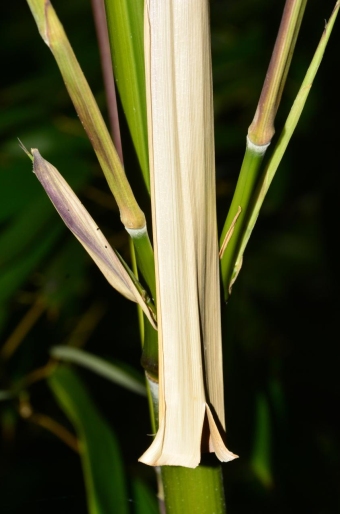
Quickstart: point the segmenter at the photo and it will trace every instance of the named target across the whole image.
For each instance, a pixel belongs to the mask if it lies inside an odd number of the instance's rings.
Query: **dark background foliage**
[[[228,445],[241,459],[224,466],[228,509],[231,514],[247,512],[308,513],[328,514],[340,511],[339,415],[340,385],[338,350],[339,284],[340,280],[336,239],[338,233],[339,169],[337,157],[339,104],[339,28],[337,24],[305,111],[274,182],[246,254],[243,268],[228,306],[223,306],[223,317]],[[16,0],[1,6],[0,165],[0,338],[4,346],[25,320],[33,320],[36,304],[45,306],[9,359],[2,354],[0,365],[0,389],[6,389],[46,363],[50,346],[72,341],[95,354],[139,368],[140,347],[135,307],[108,286],[77,242],[66,230],[30,171],[30,162],[17,146],[17,136],[29,147],[36,147],[68,179],[112,243],[128,259],[128,241],[94,155],[70,103],[52,55],[41,40],[26,3]],[[216,123],[216,154],[219,223],[222,228],[243,155],[247,128],[252,120],[284,4],[262,0],[216,0],[211,2],[213,63]],[[1,402],[0,509],[4,514],[22,512],[85,512],[83,481],[78,457],[52,434],[23,417],[18,400]],[[118,436],[127,472],[153,483],[153,471],[136,462],[150,441],[147,402],[85,371],[81,372],[97,405]],[[105,100],[89,0],[57,1],[53,2],[104,115]],[[276,125],[279,132],[332,9],[334,0],[309,2]],[[32,409],[68,425],[43,380],[26,389]],[[126,169],[138,197],[148,212],[147,202],[124,124]]]

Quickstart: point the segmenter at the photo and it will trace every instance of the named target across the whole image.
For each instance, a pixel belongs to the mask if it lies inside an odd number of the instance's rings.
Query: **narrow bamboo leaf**
[[[221,460],[231,460],[236,457],[226,449],[216,423],[225,428],[224,414],[217,232],[216,225],[212,90],[208,4],[207,0],[183,1],[147,0],[145,4],[145,53],[150,167],[157,291],[157,308],[159,320],[159,429],[153,443],[139,460],[150,465],[174,465],[195,467],[200,463],[203,424],[206,417],[210,428],[210,439],[203,438],[203,446],[216,453]]]
[[[145,79],[143,45],[143,0],[136,0],[132,2],[128,0],[105,0],[107,18],[111,47],[111,52],[115,77],[124,111],[142,171],[144,180],[148,191],[150,190],[147,132],[146,107]]]
[[[146,397],[146,389],[143,381],[143,377],[137,380],[136,376],[121,368],[109,362],[90,353],[80,349],[68,346],[55,346],[50,349],[50,355],[54,358],[79,365],[84,367],[113,382],[131,391]]]
[[[112,430],[100,415],[84,386],[73,370],[64,366],[59,366],[53,374],[48,378],[48,384],[61,407],[74,426],[79,440],[79,446],[87,494],[89,514],[107,514],[112,512],[119,514],[128,514],[128,498],[125,481],[122,459],[116,439]]]
[[[267,400],[263,394],[258,394],[256,401],[256,415],[254,435],[253,453],[251,459],[251,466],[255,474],[265,487],[269,488],[273,486],[274,480],[273,482],[271,447],[272,443],[271,432],[270,412]]]
[[[107,181],[119,207],[122,222],[126,228],[141,228],[145,226],[145,216],[138,206],[111,138],[95,100],[61,24],[49,0],[27,0],[38,27],[41,36],[52,52],[55,58],[74,106],[91,142]]]
[[[137,280],[133,281],[130,274],[126,271],[127,265],[122,265],[122,260],[114,251],[94,221],[73,191],[55,167],[44,159],[36,149],[32,149],[33,161],[33,170],[62,219],[66,225],[80,242],[97,265],[111,285],[127,298],[140,304],[151,323],[155,326],[155,321],[152,317],[147,294],[143,292],[142,288],[137,289]]]
[[[340,8],[340,2],[337,1],[331,16],[325,28],[318,46],[292,107],[272,154],[266,166],[259,184],[256,191],[251,205],[251,209],[247,223],[244,228],[242,240],[235,261],[235,270],[239,269],[243,259],[244,252],[257,220],[262,205],[275,174],[282,159],[299,120],[313,83],[315,77],[320,65]]]
[[[27,0],[43,40],[47,44],[55,58],[74,106],[91,142],[107,181],[119,207],[121,220],[125,227],[129,232],[136,246],[138,266],[153,296],[154,273],[153,256],[153,251],[150,243],[144,214],[137,203],[132,191],[121,162],[95,100],[61,24],[49,0]],[[136,116],[136,122],[141,127],[145,126],[141,112],[142,108],[139,104],[144,95],[142,92],[140,99],[132,104],[132,111]],[[141,62],[138,66],[138,76],[141,76],[143,67]],[[132,86],[134,78],[129,76],[127,87]],[[138,35],[138,25],[137,21],[132,24]],[[140,83],[139,85],[143,90],[144,84]],[[144,129],[138,128],[142,135]],[[145,141],[146,133],[141,137]],[[129,41],[132,37],[129,31]],[[137,7],[133,5],[132,11]],[[142,238],[138,234],[143,234]],[[131,19],[135,17],[134,13]]]
[[[286,0],[281,22],[274,48],[255,115],[253,121],[248,130],[246,150],[233,198],[222,232],[220,256],[221,260],[221,271],[226,301],[231,293],[232,287],[242,266],[242,259],[236,260],[244,232],[244,228],[249,218],[254,193],[260,175],[263,158],[275,132],[274,125],[275,117],[278,109],[304,12],[308,0]]]

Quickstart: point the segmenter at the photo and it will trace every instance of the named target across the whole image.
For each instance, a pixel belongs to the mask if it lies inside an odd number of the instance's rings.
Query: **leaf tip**
[[[33,161],[33,157],[32,153],[30,153],[19,138],[17,138],[19,143],[19,146],[26,154],[31,160],[32,161]]]

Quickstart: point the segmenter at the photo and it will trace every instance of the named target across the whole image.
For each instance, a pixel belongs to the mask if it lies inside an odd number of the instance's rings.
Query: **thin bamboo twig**
[[[326,25],[320,41],[294,102],[271,156],[264,170],[253,199],[249,219],[243,233],[243,237],[240,246],[235,262],[235,269],[239,268],[243,259],[243,255],[258,217],[261,208],[265,198],[279,165],[282,159],[299,120],[306,102],[314,80],[320,65],[336,20],[340,6],[340,2],[337,1],[330,18]]]
[[[239,250],[244,231],[245,224],[247,223],[254,193],[259,177],[264,156],[274,134],[274,122],[281,98],[306,5],[307,0],[286,0],[281,22],[267,73],[253,121],[248,130],[246,149],[238,180],[226,220],[222,232],[220,240],[221,248],[220,252],[222,281],[224,288],[224,296],[226,301],[231,293],[232,287],[242,266],[242,259],[236,260]],[[228,237],[232,228],[232,235]]]
[[[79,454],[79,448],[78,439],[68,430],[55,420],[44,414],[40,414],[36,412],[27,419],[32,423],[49,431],[64,443],[75,452]]]
[[[50,432],[62,441],[74,451],[79,454],[79,447],[77,438],[67,429],[57,421],[47,415],[35,412],[29,400],[28,395],[23,391],[19,400],[18,411],[21,417],[26,420],[39,426],[42,427]]]
[[[62,425],[49,416],[39,413],[33,413],[27,420],[47,430],[54,435],[63,442],[76,453],[79,453],[79,446],[77,438],[68,430]]]
[[[116,150],[120,158],[122,164],[124,163],[120,129],[119,119],[113,70],[108,32],[104,0],[91,0],[100,54],[101,63],[107,103],[111,132]]]
[[[94,301],[90,306],[80,318],[71,333],[67,340],[67,344],[71,347],[78,348],[82,348],[90,337],[107,311],[108,310],[108,306],[99,301]]]
[[[3,359],[8,360],[14,353],[18,348],[28,333],[38,321],[46,309],[46,305],[39,296],[35,301],[17,325],[13,331],[4,343],[1,349],[0,354]]]
[[[44,380],[51,375],[57,366],[55,359],[50,359],[44,366],[35,369],[23,377],[14,385],[13,390],[14,394],[19,394],[22,390],[26,389],[37,382]]]
[[[286,0],[277,37],[255,115],[253,121],[248,130],[248,136],[252,143],[259,146],[267,145],[271,140],[275,132],[274,123],[289,69],[299,31],[307,2],[307,0]]]
[[[121,139],[113,71],[107,28],[104,0],[92,0],[97,26],[97,35],[101,52],[102,65],[104,76],[104,81],[107,97],[108,109],[111,121],[111,129],[114,141],[118,141],[115,146],[120,148],[119,155],[123,164],[123,151],[121,145]],[[150,373],[153,377],[158,376],[158,341],[157,334],[145,318],[139,306],[137,307],[142,346],[142,357],[141,362],[146,371],[146,377],[147,389],[151,420],[155,432],[155,404],[150,393]],[[150,260],[149,255],[153,256],[153,252],[151,248],[142,248],[149,243],[141,233],[143,238],[133,237],[138,234],[131,232],[130,249],[132,260],[133,270],[138,280],[138,266],[146,281],[154,298],[156,298],[156,291],[154,267],[154,259]],[[161,490],[161,476],[159,472],[157,475],[159,493]],[[143,266],[144,261],[149,263],[147,267]],[[158,395],[157,397],[157,417],[158,415]],[[147,187],[150,180],[146,180]],[[141,257],[140,252],[145,253]],[[143,177],[146,179],[145,172]],[[111,8],[111,4],[107,6]]]
[[[142,229],[145,225],[145,216],[137,203],[123,168],[96,102],[61,24],[49,0],[27,0],[38,27],[41,36],[54,55],[68,91],[79,117],[91,142],[110,188],[118,205],[122,222],[127,229]]]
[[[111,123],[111,130],[116,149],[122,163],[124,163],[119,121],[113,70],[111,55],[104,0],[92,0],[97,29],[97,35],[100,49],[104,81]],[[156,298],[156,292],[153,251],[148,235],[146,231],[146,227],[141,228],[130,228],[126,227],[126,229],[132,239],[136,253],[137,265],[141,273],[147,284],[154,299]]]

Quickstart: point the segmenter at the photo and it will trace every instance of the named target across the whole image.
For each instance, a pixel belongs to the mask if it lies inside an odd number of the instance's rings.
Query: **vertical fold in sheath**
[[[221,337],[218,251],[215,204],[215,180],[212,90],[208,0],[145,0],[145,52],[152,204],[157,286],[157,303],[159,338],[159,429],[153,443],[139,460],[149,465],[178,465],[195,468],[200,462],[202,447],[214,451],[220,460],[227,461],[237,457],[225,448],[222,437],[225,429],[224,412]],[[210,434],[202,437],[204,418],[207,417]]]

